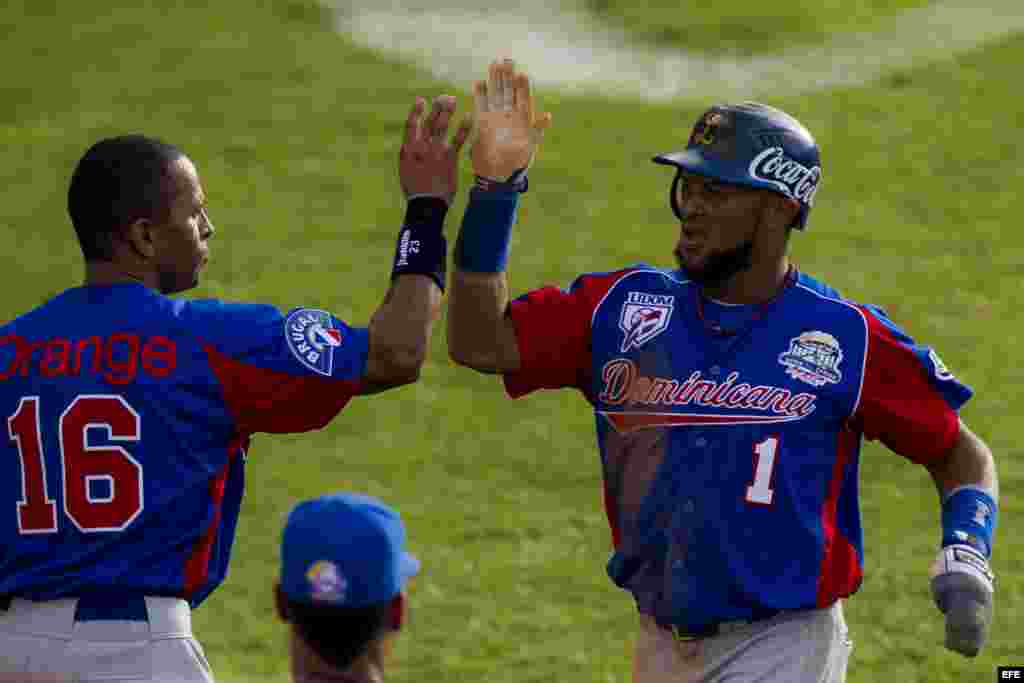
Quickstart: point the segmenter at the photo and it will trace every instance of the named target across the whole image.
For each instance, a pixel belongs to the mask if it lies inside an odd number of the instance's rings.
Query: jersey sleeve
[[[211,369],[221,387],[226,404],[240,432],[248,434],[258,432],[281,433],[306,431],[323,427],[358,393],[367,362],[368,329],[350,326],[327,311],[309,308],[295,308],[285,315],[272,306],[203,302],[196,304],[201,321],[201,343]]]
[[[932,348],[918,344],[889,320],[883,311],[873,306],[860,306],[869,328],[861,397],[853,420],[868,439],[879,440],[895,452],[917,463],[928,464],[945,456],[955,443],[959,430],[958,410],[973,394],[971,388],[957,380],[949,371]]]
[[[600,301],[623,273],[580,276],[567,290],[551,286],[531,291],[512,301],[507,312],[514,325],[520,360],[520,370],[503,375],[508,396],[517,398],[539,389],[578,388],[587,392],[591,361],[591,326],[593,313]]]

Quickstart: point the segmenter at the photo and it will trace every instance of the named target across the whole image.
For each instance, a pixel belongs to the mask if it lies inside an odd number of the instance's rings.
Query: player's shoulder
[[[147,337],[165,337],[177,343],[208,345],[230,352],[262,347],[284,339],[286,317],[273,305],[229,302],[214,298],[188,298],[170,297],[142,285],[125,284],[113,286],[86,286],[69,289],[0,328],[0,338],[20,338],[35,340],[70,336],[79,338],[129,333]]]
[[[68,298],[69,294],[81,288],[70,288],[51,297],[33,308],[23,312],[12,318],[0,323],[0,336],[14,334],[31,327],[38,322],[42,321],[54,315],[60,303]]]
[[[815,316],[850,318],[863,321],[863,305],[845,296],[838,290],[825,282],[799,270],[794,286],[801,307]]]
[[[102,285],[82,285],[68,288],[52,296],[39,305],[0,325],[0,336],[15,334],[31,338],[44,337],[55,332],[66,333],[70,330],[95,330],[115,324],[123,327],[126,322],[149,321],[160,316],[169,309],[171,300],[140,283],[127,282]]]
[[[16,333],[25,327],[27,321],[31,321],[37,315],[40,308],[35,308],[20,314],[11,319],[0,322],[0,337],[5,337]]]
[[[870,336],[890,337],[905,342],[911,341],[910,336],[891,318],[884,308],[876,304],[859,301],[843,296],[835,289],[823,282],[801,272],[798,276],[796,286],[801,295],[800,305],[805,315],[832,320],[846,319]]]
[[[263,347],[271,340],[283,337],[287,316],[277,307],[272,304],[235,302],[212,298],[175,301],[174,315],[184,333],[204,344],[210,344],[223,351],[236,352]]]
[[[184,322],[204,326],[277,323],[282,319],[283,315],[280,309],[271,304],[233,302],[214,298],[203,298],[201,299],[179,300],[173,302],[173,314]]]
[[[609,271],[600,271],[585,273],[578,276],[567,289],[571,292],[584,289],[606,293],[621,284],[627,283],[631,286],[639,286],[654,287],[670,290],[689,283],[687,279],[680,271],[660,268],[641,262],[620,269]]]

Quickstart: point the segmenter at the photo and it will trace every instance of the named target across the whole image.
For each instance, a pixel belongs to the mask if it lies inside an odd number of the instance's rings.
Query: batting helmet
[[[801,123],[781,110],[755,102],[715,105],[702,114],[693,129],[685,150],[658,155],[653,159],[656,163],[673,166],[679,169],[671,191],[671,204],[676,216],[682,218],[676,202],[676,189],[684,170],[727,183],[765,189],[779,193],[798,202],[801,209],[792,226],[803,230],[821,178],[819,149],[812,136]]]

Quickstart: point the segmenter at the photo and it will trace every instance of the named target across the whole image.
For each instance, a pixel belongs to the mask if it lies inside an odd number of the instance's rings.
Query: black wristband
[[[416,225],[435,225],[440,232],[449,207],[445,200],[436,196],[417,196],[407,201],[404,226],[410,227]]]
[[[399,275],[412,273],[425,275],[432,278],[441,290],[445,291],[447,259],[447,244],[442,232],[444,220],[449,206],[443,199],[436,197],[419,197],[408,201],[405,220],[397,241],[391,276],[392,280]]]

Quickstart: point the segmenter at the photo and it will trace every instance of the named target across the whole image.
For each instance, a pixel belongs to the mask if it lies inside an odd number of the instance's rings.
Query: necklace
[[[778,300],[782,293],[792,285],[797,280],[797,272],[792,263],[788,268],[781,285],[775,294],[769,299],[756,305],[749,319],[737,328],[726,328],[716,322],[707,320],[704,309],[704,297],[696,286],[693,290],[697,315],[706,330],[713,335],[724,337],[732,337],[743,331],[763,316],[768,307]]]

